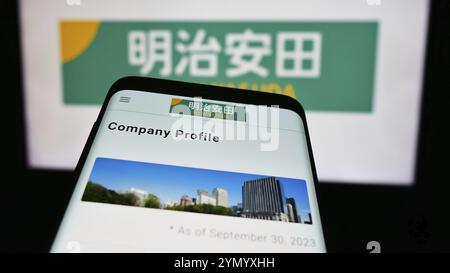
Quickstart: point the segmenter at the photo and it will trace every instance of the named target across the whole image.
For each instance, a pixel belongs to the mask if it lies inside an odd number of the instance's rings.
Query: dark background
[[[351,185],[343,184],[321,183],[318,190],[321,194],[320,207],[323,218],[328,251],[335,252],[367,252],[366,243],[373,240],[381,242],[381,252],[450,252],[450,135],[449,131],[450,101],[450,1],[442,0],[433,1],[429,20],[425,77],[423,93],[418,152],[416,167],[415,184],[410,187]],[[1,39],[1,68],[0,138],[1,142],[0,193],[0,252],[47,252],[50,246],[74,187],[75,179],[72,173],[67,171],[31,170],[26,168],[25,128],[24,123],[20,47],[17,5],[15,1],[6,0],[0,1]]]

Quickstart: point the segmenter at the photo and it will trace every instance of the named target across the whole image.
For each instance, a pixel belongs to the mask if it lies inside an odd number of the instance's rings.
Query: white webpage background
[[[175,118],[168,115],[171,96],[129,91],[121,91],[111,98],[109,109],[124,109],[118,101],[119,96],[131,96],[131,103],[138,100],[139,104],[136,108],[142,109],[144,100],[155,115],[137,112],[111,110],[106,113],[86,161],[52,248],[52,252],[66,252],[71,242],[78,242],[82,252],[110,251],[131,252],[301,252],[324,252],[325,248],[317,202],[305,136],[300,117],[292,111],[280,109],[280,117],[294,121],[280,125],[280,144],[279,149],[269,152],[260,151],[260,141],[230,141],[222,140],[217,143],[185,140],[176,141],[170,137],[164,139],[155,136],[130,134],[125,132],[112,131],[107,129],[108,124],[113,121],[122,124],[152,128],[170,129]],[[97,157],[101,157],[197,168],[302,179],[306,182],[313,225],[200,214],[87,202],[80,201]],[[169,228],[174,225],[176,230],[181,226],[197,229],[212,228],[226,232],[253,233],[269,236],[280,235],[285,237],[285,244],[262,243],[243,241],[214,239],[206,237],[187,236]],[[291,237],[311,238],[315,240],[315,247],[311,248],[291,244]],[[130,103],[129,109],[135,108]],[[160,114],[168,113],[165,117]]]
[[[383,0],[379,6],[368,5],[366,0],[310,0],[274,1],[270,0],[224,1],[203,0],[191,1],[157,0],[149,1],[139,0],[117,1],[106,0],[82,1],[80,6],[69,6],[62,0],[22,0],[20,6],[26,115],[28,158],[29,166],[41,168],[74,168],[84,145],[91,127],[99,111],[99,106],[63,105],[58,25],[60,21],[66,19],[133,20],[248,20],[338,21],[377,21],[379,25],[373,107],[373,113],[308,112],[307,115],[319,179],[328,181],[407,185],[413,183],[417,141],[429,0]]]

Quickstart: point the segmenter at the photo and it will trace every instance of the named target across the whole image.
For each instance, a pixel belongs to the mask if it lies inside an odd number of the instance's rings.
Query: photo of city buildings
[[[250,174],[157,164],[104,158],[97,158],[82,198],[83,201],[151,208],[230,216],[245,218],[308,224],[312,224],[309,202],[305,180]]]

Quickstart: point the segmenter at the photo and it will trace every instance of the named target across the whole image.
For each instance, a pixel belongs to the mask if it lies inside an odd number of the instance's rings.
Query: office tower
[[[304,222],[302,223],[307,224],[312,224],[312,218],[311,213],[308,213],[308,220],[304,220]]]
[[[295,221],[294,216],[293,208],[292,205],[287,203],[287,213],[289,220],[289,222],[293,222]]]
[[[198,205],[203,204],[207,204],[216,205],[217,202],[215,197],[209,194],[207,191],[199,189],[198,191],[197,189],[197,197],[196,202]]]
[[[241,217],[242,209],[242,208],[236,205],[231,207],[232,211],[232,215],[234,216]]]
[[[183,195],[180,200],[180,205],[183,206],[191,205],[193,204],[192,199],[193,198],[191,198],[187,195]]]
[[[246,181],[242,187],[242,192],[243,208],[241,216],[247,218],[252,218],[269,220],[284,221],[288,222],[289,220],[288,216],[285,211],[287,211],[283,188],[279,180],[274,177],[269,177],[265,178]]]
[[[228,195],[227,191],[221,188],[214,188],[212,192],[212,195],[215,197],[216,201],[216,205],[219,206],[228,207]]]
[[[290,222],[300,223],[301,221],[300,217],[297,211],[297,207],[294,198],[291,197],[286,199],[287,206],[289,219],[290,219]]]

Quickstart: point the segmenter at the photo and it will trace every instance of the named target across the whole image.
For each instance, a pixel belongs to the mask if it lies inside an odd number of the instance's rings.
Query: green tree
[[[139,206],[139,200],[137,196],[133,193],[127,192],[129,193],[125,193],[119,194],[121,197],[121,203],[124,205],[135,206]]]
[[[149,193],[145,198],[143,204],[144,207],[149,208],[160,208],[160,199],[156,195]]]
[[[115,199],[116,199],[118,194],[115,192],[106,188],[99,184],[91,182],[88,182],[88,183],[85,189],[82,199],[84,201],[98,202],[105,203],[110,203]]]
[[[100,184],[89,181],[84,192],[82,199],[84,201],[106,203],[123,205],[134,206],[138,206],[138,197],[133,193],[118,193],[113,190],[108,189],[101,185]]]
[[[183,206],[179,205],[166,208],[170,210],[185,211],[199,213],[209,214],[222,215],[231,216],[232,214],[232,209],[225,207],[221,206],[217,206],[209,204],[201,204],[197,205],[191,205]]]

